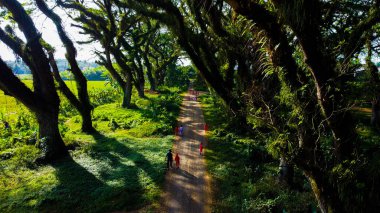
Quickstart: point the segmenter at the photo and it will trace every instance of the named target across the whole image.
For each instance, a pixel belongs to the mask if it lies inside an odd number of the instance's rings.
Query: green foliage
[[[110,85],[110,82],[106,81],[89,81],[88,84],[89,91],[88,92],[92,106],[95,107],[106,104],[115,102],[121,99],[121,95],[118,89]],[[64,119],[68,117],[71,117],[79,114],[75,108],[67,99],[63,94],[60,94],[61,99],[60,108],[60,116]],[[76,90],[76,86],[74,81],[66,81],[66,83],[71,90],[74,91]]]
[[[90,90],[89,93],[90,100],[92,104],[94,107],[110,103],[120,100],[121,96],[120,92],[116,89],[111,87],[104,87],[106,88],[102,88],[94,89]]]
[[[110,78],[106,69],[102,66],[99,66],[95,67],[87,67],[82,70],[82,72],[88,81],[102,81],[109,80]],[[71,72],[67,70],[65,71],[60,72],[60,74],[63,80],[71,80],[74,78]]]
[[[36,148],[33,143],[33,145],[22,145],[16,148],[12,149],[8,149],[4,151],[0,155],[5,155],[3,154],[7,153],[11,156],[7,162],[7,166],[11,169],[26,168],[35,168],[36,164],[35,163],[36,159],[40,156],[41,152],[40,149]]]
[[[32,124],[34,120],[33,116],[29,113],[24,112],[26,111],[21,111],[17,116],[16,122],[14,127],[20,131],[22,131],[30,129]]]
[[[189,79],[195,76],[195,71],[193,67],[191,66],[177,66],[174,64],[172,64],[168,66],[167,72],[165,76],[165,85],[169,87],[178,87],[184,90],[188,88],[190,81]]]
[[[202,77],[201,77],[199,73],[197,73],[193,82],[193,86],[194,90],[201,91],[208,91],[207,85],[206,84]]]
[[[178,92],[174,93],[171,91],[177,91],[179,90],[162,90],[161,95],[150,95],[150,99],[137,99],[135,102],[138,109],[127,109],[123,108],[117,103],[115,103],[102,105],[94,109],[93,117],[94,125],[96,125],[98,130],[102,132],[121,130],[126,134],[136,137],[147,137],[155,135],[166,135],[172,133],[172,129],[176,122],[176,119],[179,113],[179,107],[182,99]],[[66,124],[72,132],[80,131],[80,122],[79,117],[75,116],[66,122]]]
[[[8,111],[6,114],[0,112],[0,115],[2,122],[0,126],[0,152],[9,153],[5,154],[5,158],[7,158],[14,155],[14,153],[18,153],[19,149],[24,149],[25,145],[33,145],[36,143],[37,135],[37,124],[33,115],[28,111],[22,108],[16,113],[10,115]],[[5,122],[7,122],[9,126],[6,129]]]
[[[264,142],[258,137],[258,139],[247,138],[235,132],[239,132],[230,124],[225,123],[229,121],[228,114],[224,112],[221,102],[209,95],[204,95],[200,97],[206,122],[209,126],[208,139],[208,144],[206,148],[206,162],[208,170],[214,181],[213,184],[215,198],[212,206],[213,212],[305,212],[312,208],[316,207],[313,195],[304,177],[298,172],[297,179],[301,184],[302,191],[291,190],[279,183],[277,178],[278,174],[278,163],[270,157]],[[279,142],[285,138],[278,138]]]
[[[276,138],[268,138],[267,144],[266,147],[268,151],[274,158],[279,159],[283,149],[284,151],[288,146],[288,142],[287,135],[282,134],[278,134]]]
[[[163,94],[164,90],[162,90],[162,95],[158,96],[156,99],[152,99],[150,104],[145,109],[148,116],[149,117],[155,121],[162,121],[162,122],[171,126],[174,126],[176,121],[174,118],[178,117],[179,112],[179,108],[182,101],[182,98],[178,93],[173,95],[174,94],[166,93],[168,94]]]

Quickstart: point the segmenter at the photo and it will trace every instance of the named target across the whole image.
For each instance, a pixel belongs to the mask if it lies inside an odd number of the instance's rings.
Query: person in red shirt
[[[178,153],[176,153],[175,159],[174,159],[176,163],[176,168],[178,169],[180,166],[180,158]]]
[[[204,130],[206,134],[208,130],[208,126],[206,122],[204,125]]]
[[[203,149],[203,142],[201,142],[199,147],[200,153],[200,155],[202,155]]]
[[[177,136],[178,135],[179,127],[177,125],[175,128],[175,135]]]

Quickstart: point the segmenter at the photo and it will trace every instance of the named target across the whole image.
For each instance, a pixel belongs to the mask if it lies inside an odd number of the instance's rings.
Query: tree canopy
[[[59,101],[51,72],[51,68],[60,88],[76,107],[83,117],[83,131],[92,131],[91,116],[92,107],[88,97],[86,80],[76,60],[76,45],[98,42],[103,49],[96,51],[97,63],[105,68],[123,92],[122,106],[130,109],[133,86],[141,97],[145,97],[146,77],[152,91],[156,91],[158,86],[188,84],[187,79],[192,70],[188,68],[176,68],[180,59],[185,56],[190,59],[193,66],[212,92],[220,98],[236,122],[235,127],[248,136],[258,138],[266,142],[267,151],[284,164],[301,170],[309,182],[322,212],[364,212],[379,208],[380,193],[375,191],[380,185],[380,173],[367,169],[375,165],[380,157],[375,150],[379,148],[378,142],[372,143],[372,139],[361,134],[358,127],[362,124],[355,107],[364,106],[372,108],[371,124],[377,131],[380,126],[380,90],[378,69],[376,65],[380,54],[380,0],[271,0],[267,1],[251,0],[185,0],[121,0],[51,1],[35,0],[35,6],[54,22],[67,53],[66,57],[77,84],[78,99],[65,85],[58,72],[52,49],[42,39],[29,14],[18,1],[2,0],[0,4],[3,9],[2,18],[9,16],[26,37],[22,40],[10,26],[0,29],[0,40],[13,50],[32,71],[34,91],[28,89],[12,72],[7,64],[0,59],[0,89],[14,96],[35,113],[40,122],[40,136],[52,137],[54,142],[60,144],[59,149],[64,150],[56,122],[58,114]],[[89,39],[75,45],[63,29],[60,17],[54,11],[52,4],[66,11],[75,24]],[[52,119],[54,129],[48,128],[41,119],[46,116]]]

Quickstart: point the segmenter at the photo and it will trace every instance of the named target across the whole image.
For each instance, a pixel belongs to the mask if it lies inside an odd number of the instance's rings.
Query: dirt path
[[[165,212],[195,213],[210,212],[209,206],[211,200],[209,180],[205,171],[205,163],[204,156],[199,154],[199,145],[202,141],[205,146],[207,146],[204,136],[204,119],[200,104],[196,101],[190,100],[187,99],[195,96],[187,94],[186,95],[182,104],[179,120],[179,124],[184,126],[184,137],[177,137],[174,146],[174,157],[176,152],[178,152],[181,159],[181,165],[180,169],[170,169],[167,173],[165,179],[165,193],[164,197],[165,205]],[[175,163],[173,162],[173,167]]]

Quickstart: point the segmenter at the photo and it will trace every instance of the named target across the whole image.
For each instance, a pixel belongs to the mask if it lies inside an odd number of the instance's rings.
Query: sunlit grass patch
[[[141,207],[156,202],[162,192],[161,186],[164,180],[165,166],[164,158],[166,150],[171,148],[173,137],[137,139],[127,137],[98,134],[94,135],[77,135],[76,141],[87,141],[89,148],[72,152],[71,157],[64,159],[49,166],[41,167],[35,170],[25,169],[21,170],[4,168],[1,176],[0,198],[1,202],[0,207],[1,212],[23,211],[29,208],[33,211],[54,211],[59,209],[64,212],[76,211],[95,212],[101,212],[120,209],[129,210]]]
[[[172,124],[175,123],[179,112],[180,96],[169,92],[162,94],[149,94],[147,99],[141,99],[135,98],[137,108],[131,109],[121,108],[118,102],[102,104],[94,109],[93,116],[93,123],[98,132],[92,135],[81,133],[81,116],[65,108],[64,114],[61,108],[59,128],[65,143],[70,150],[70,156],[47,166],[36,165],[35,160],[39,155],[39,150],[33,145],[34,133],[37,129],[35,124],[22,123],[19,128],[14,128],[17,123],[12,123],[12,130],[9,134],[3,130],[0,142],[0,155],[5,159],[0,161],[0,212],[110,212],[118,210],[132,210],[141,208],[148,209],[158,207],[164,179],[165,167],[165,153],[172,145],[174,138],[171,134]],[[9,143],[9,138],[17,137],[14,143]],[[27,118],[32,118],[28,115],[23,115]],[[30,138],[31,144],[27,144]]]

